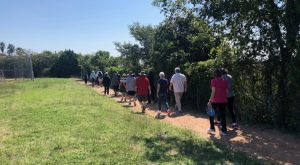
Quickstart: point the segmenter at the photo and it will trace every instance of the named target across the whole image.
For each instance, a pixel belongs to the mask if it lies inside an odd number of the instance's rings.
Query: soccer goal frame
[[[8,80],[27,79],[34,80],[34,75],[32,63],[31,54],[25,54],[25,53],[21,55],[5,56],[1,56],[0,59],[0,80]]]
[[[2,70],[0,70],[0,81],[4,81],[5,80],[5,76]]]

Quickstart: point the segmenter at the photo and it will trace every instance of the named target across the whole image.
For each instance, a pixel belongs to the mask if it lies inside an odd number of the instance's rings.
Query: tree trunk
[[[288,75],[290,70],[289,65],[289,64],[291,57],[291,52],[289,49],[285,48],[281,48],[280,55],[281,53],[280,69],[279,78],[278,93],[278,97],[277,122],[278,126],[283,127],[287,124],[286,121],[286,115],[289,110],[288,91]]]

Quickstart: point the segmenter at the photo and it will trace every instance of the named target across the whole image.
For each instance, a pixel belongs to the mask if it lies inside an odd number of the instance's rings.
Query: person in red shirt
[[[138,101],[139,101],[141,105],[142,113],[144,113],[146,108],[146,101],[148,101],[148,95],[151,95],[151,89],[149,81],[144,72],[141,72],[141,75],[137,78],[136,83],[136,89]]]
[[[216,69],[214,73],[215,75],[214,79],[211,80],[211,88],[212,90],[210,98],[208,104],[208,106],[212,106],[215,111],[220,114],[221,120],[221,135],[226,135],[227,131],[226,124],[226,109],[227,99],[228,85],[226,80],[225,80],[221,77],[222,75],[220,70],[218,69]],[[214,117],[212,116],[210,116],[210,130],[209,128],[208,132],[211,133],[215,131],[214,122]]]

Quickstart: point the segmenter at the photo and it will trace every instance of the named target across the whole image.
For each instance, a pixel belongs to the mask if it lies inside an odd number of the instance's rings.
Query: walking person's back
[[[187,80],[184,74],[180,73],[180,69],[179,68],[175,68],[175,73],[172,77],[170,81],[170,89],[171,91],[173,86],[174,96],[175,94],[176,107],[178,111],[178,112],[182,112],[181,101],[181,100],[183,93],[187,91]]]
[[[118,73],[115,73],[115,74],[112,79],[111,82],[112,87],[114,91],[115,96],[117,96],[117,92],[118,94],[120,79],[119,81]]]
[[[227,102],[227,107],[231,116],[232,122],[232,128],[236,128],[238,127],[236,117],[235,109],[234,105],[234,101],[235,95],[233,87],[233,79],[231,75],[230,75],[226,69],[222,68],[221,70],[222,78],[226,81],[228,85]]]
[[[104,94],[107,95],[105,94],[109,95],[109,88],[111,81],[109,76],[107,72],[106,71],[104,78],[103,77],[103,82],[102,82],[105,89],[104,90]]]
[[[221,73],[219,69],[216,69],[214,73],[215,75],[214,79],[211,80],[211,90],[212,90],[210,98],[208,102],[208,106],[212,106],[214,110],[216,110],[218,114],[219,112],[221,123],[221,135],[226,135],[227,130],[226,126],[226,113],[227,95],[227,91],[228,85],[226,81],[221,77]],[[211,133],[215,131],[214,120],[214,116],[211,116],[209,117],[210,121],[210,130],[209,128],[208,132]]]
[[[129,104],[131,105],[131,102],[134,102],[134,105],[136,105],[134,98],[134,97],[136,93],[136,79],[134,78],[134,74],[129,74],[126,78],[126,88],[129,100]]]
[[[144,112],[146,108],[146,103],[144,102],[148,101],[148,95],[151,94],[151,90],[149,81],[147,77],[146,77],[144,72],[141,72],[141,75],[137,78],[136,83],[136,87],[137,97],[141,105],[142,112],[144,113]]]
[[[93,88],[95,83],[96,77],[96,75],[94,71],[92,71],[90,75],[90,81],[92,82],[92,86]]]

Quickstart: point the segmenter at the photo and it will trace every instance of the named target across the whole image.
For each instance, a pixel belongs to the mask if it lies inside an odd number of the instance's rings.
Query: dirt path
[[[240,129],[234,130],[228,127],[228,134],[225,136],[219,136],[219,130],[216,126],[216,134],[208,134],[207,130],[209,127],[209,122],[208,117],[204,115],[184,113],[180,116],[174,117],[169,117],[164,113],[161,114],[162,118],[158,119],[170,123],[174,125],[182,128],[191,130],[196,133],[200,136],[204,138],[209,139],[221,144],[225,145],[229,148],[235,150],[241,151],[253,156],[259,159],[266,160],[276,164],[300,164],[300,139],[290,135],[282,133],[276,130],[264,129],[258,127],[246,125],[240,125]],[[155,116],[155,109],[156,105],[149,104],[146,110],[146,114],[150,116]],[[104,88],[94,87],[96,88],[92,88],[103,95]],[[137,101],[137,107],[132,107],[134,111],[141,111],[140,106]],[[119,101],[121,97],[112,97],[113,91],[110,91],[111,96],[107,96]],[[128,105],[128,103],[119,103],[124,105]]]

